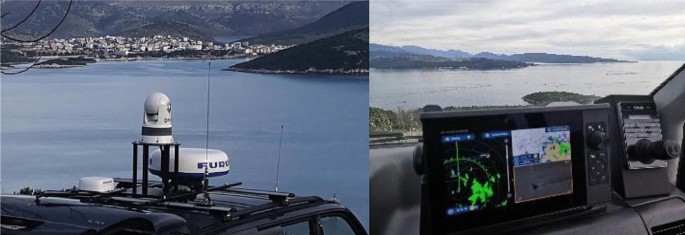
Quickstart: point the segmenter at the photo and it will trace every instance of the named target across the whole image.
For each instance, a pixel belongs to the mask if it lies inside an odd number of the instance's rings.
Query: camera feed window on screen
[[[447,203],[446,214],[450,216],[499,207],[503,208],[515,204],[551,197],[573,193],[573,180],[571,158],[570,126],[564,125],[539,128],[509,130],[501,131],[471,132],[467,130],[453,131],[442,135],[444,167]]]

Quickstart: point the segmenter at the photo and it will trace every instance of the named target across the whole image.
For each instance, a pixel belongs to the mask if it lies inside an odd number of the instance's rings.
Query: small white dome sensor
[[[144,117],[142,129],[142,138],[141,142],[155,144],[164,144],[173,143],[174,141],[172,134],[171,115],[171,100],[163,93],[156,92],[147,97],[144,106]]]
[[[104,193],[113,191],[115,187],[113,178],[105,177],[84,177],[79,180],[79,189],[84,191],[99,192]]]

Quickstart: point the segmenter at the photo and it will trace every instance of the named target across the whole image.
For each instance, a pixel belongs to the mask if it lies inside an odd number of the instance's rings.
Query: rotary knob
[[[607,134],[605,132],[601,131],[594,131],[589,134],[587,141],[589,146],[593,148],[598,150],[604,148],[606,141],[607,143],[608,138]]]

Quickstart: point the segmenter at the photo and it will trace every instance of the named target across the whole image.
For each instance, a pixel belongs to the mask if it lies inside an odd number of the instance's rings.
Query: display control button
[[[588,164],[589,168],[588,173],[589,181],[591,186],[603,184],[608,183],[609,179],[609,169],[607,156],[606,152],[602,151],[589,151],[588,154]]]

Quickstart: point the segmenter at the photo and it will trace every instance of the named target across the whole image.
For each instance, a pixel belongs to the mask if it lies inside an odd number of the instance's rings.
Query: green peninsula
[[[277,52],[259,57],[252,60],[234,65],[224,70],[243,72],[266,73],[302,74],[311,73],[336,74],[368,74],[369,63],[368,56],[368,39],[369,31],[367,27],[363,29],[350,31],[345,33],[303,44]]]

